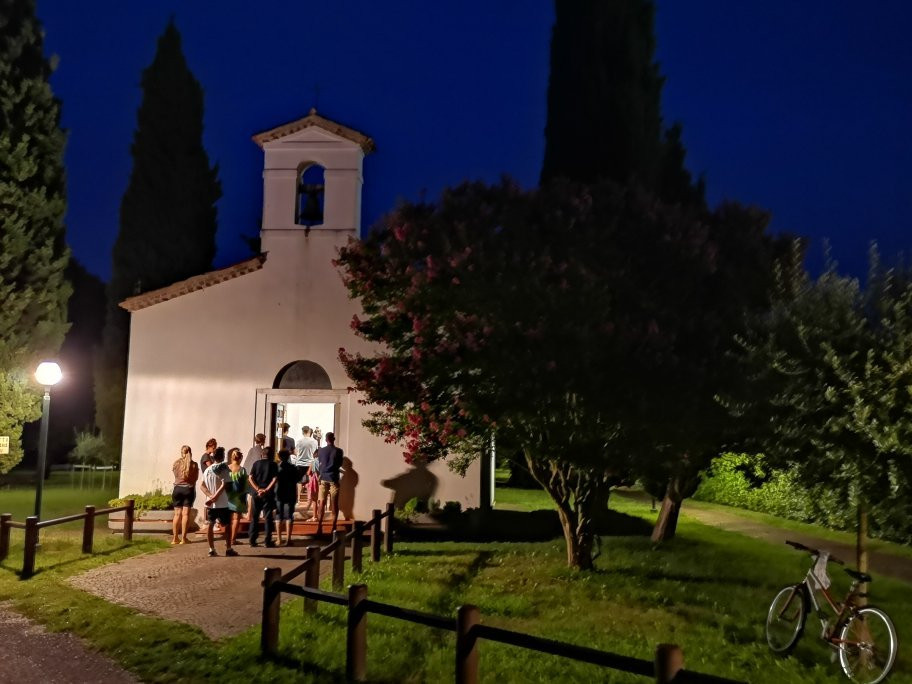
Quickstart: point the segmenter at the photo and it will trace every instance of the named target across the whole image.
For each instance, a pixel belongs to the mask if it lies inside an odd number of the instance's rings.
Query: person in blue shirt
[[[315,458],[319,473],[318,526],[318,533],[322,533],[322,526],[325,513],[325,503],[327,494],[329,495],[332,518],[332,531],[336,531],[338,516],[338,505],[340,470],[343,458],[343,450],[335,446],[335,439],[333,431],[325,434],[326,445],[319,449]]]

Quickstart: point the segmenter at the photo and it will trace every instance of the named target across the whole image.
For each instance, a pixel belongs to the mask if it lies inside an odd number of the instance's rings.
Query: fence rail
[[[301,597],[312,603],[323,602],[348,607],[346,647],[346,677],[348,681],[361,682],[367,679],[367,614],[372,613],[448,631],[456,632],[455,677],[456,684],[477,684],[480,665],[479,642],[484,639],[652,678],[659,684],[744,684],[735,680],[685,670],[682,650],[675,644],[658,644],[654,661],[631,657],[480,624],[480,610],[472,605],[460,606],[455,618],[417,611],[367,599],[367,585],[359,584],[349,586],[348,596],[311,587],[289,584],[278,579],[278,569],[267,567],[264,594],[264,617],[271,612],[277,613],[281,594],[287,593]],[[263,640],[261,646],[265,656],[274,655],[277,647],[277,621],[275,641]]]
[[[357,573],[362,572],[364,534],[370,530],[371,557],[373,562],[381,561],[381,537],[387,553],[393,552],[392,524],[394,517],[394,505],[389,503],[384,513],[374,508],[370,522],[356,522],[352,531],[346,534],[340,531],[334,532],[333,541],[325,546],[307,546],[307,559],[296,567],[283,574],[279,568],[265,568],[263,584],[263,608],[261,626],[261,651],[265,654],[276,653],[278,646],[279,624],[281,593],[287,593],[305,598],[304,607],[305,612],[316,611],[318,601],[334,601],[326,597],[338,595],[319,591],[320,562],[325,558],[332,557],[332,584],[337,590],[344,586],[344,563],[347,548],[351,548],[352,570]],[[305,577],[304,586],[289,584],[303,573]],[[385,529],[380,531],[385,518]],[[343,596],[343,604],[348,600]]]
[[[12,520],[12,514],[8,513],[0,514],[0,561],[5,560],[9,554],[11,529],[25,529],[25,544],[21,577],[25,579],[34,575],[35,561],[38,548],[39,530],[45,528],[80,520],[84,520],[83,533],[82,552],[88,554],[93,553],[95,517],[121,511],[125,511],[123,531],[124,541],[131,541],[135,511],[134,499],[129,499],[125,506],[100,509],[90,505],[85,507],[86,512],[44,521],[40,521],[37,516],[29,516],[24,523]]]
[[[744,684],[735,680],[685,670],[682,650],[675,644],[658,644],[654,661],[626,656],[481,624],[479,608],[471,605],[460,606],[455,618],[409,609],[368,599],[366,584],[349,585],[348,595],[319,589],[320,562],[332,556],[334,589],[341,589],[344,582],[344,562],[346,549],[351,541],[352,570],[358,573],[362,572],[361,551],[365,531],[371,530],[372,560],[380,562],[381,538],[381,521],[386,518],[385,545],[387,553],[393,550],[392,528],[393,504],[388,504],[385,514],[375,509],[369,523],[358,522],[350,533],[335,532],[332,542],[322,547],[307,546],[307,560],[283,575],[278,567],[264,570],[261,634],[261,653],[268,657],[278,653],[280,604],[282,593],[304,598],[304,613],[316,612],[318,603],[323,602],[347,607],[346,679],[355,682],[365,681],[367,676],[367,614],[371,613],[456,633],[455,680],[458,684],[477,684],[480,663],[479,641],[488,640],[652,678],[659,684]],[[306,575],[303,587],[290,581],[302,574]]]

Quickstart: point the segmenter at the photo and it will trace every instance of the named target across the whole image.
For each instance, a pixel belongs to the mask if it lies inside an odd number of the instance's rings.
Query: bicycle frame
[[[853,581],[844,600],[840,603],[836,602],[826,587],[822,586],[813,572],[813,566],[808,571],[802,583],[805,587],[814,613],[821,622],[821,638],[837,648],[843,641],[835,636],[857,605],[855,601],[859,584],[857,581]],[[817,598],[818,592],[824,597],[833,614],[832,618],[826,614]]]

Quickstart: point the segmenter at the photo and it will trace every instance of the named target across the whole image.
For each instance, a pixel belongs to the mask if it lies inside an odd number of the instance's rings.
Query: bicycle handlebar
[[[820,550],[812,548],[798,542],[786,540],[786,544],[791,546],[797,550],[805,551],[817,556],[821,554]],[[845,562],[838,558],[831,555],[828,559],[831,562],[844,566]]]

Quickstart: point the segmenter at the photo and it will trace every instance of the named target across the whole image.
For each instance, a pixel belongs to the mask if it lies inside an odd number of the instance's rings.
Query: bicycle
[[[844,562],[831,556],[828,552],[811,548],[797,542],[785,541],[788,545],[811,554],[814,562],[802,582],[783,588],[771,602],[766,621],[766,636],[769,647],[776,654],[786,656],[792,652],[803,633],[807,616],[812,608],[821,623],[821,639],[837,652],[842,670],[848,678],[861,684],[876,684],[885,680],[894,665],[898,644],[895,627],[887,614],[878,608],[864,604],[859,600],[867,597],[861,586],[872,581],[871,576],[848,568],[842,568],[853,580],[844,601],[836,603],[828,591],[831,583],[826,567],[830,561],[844,566]],[[823,596],[834,615],[828,615],[816,598],[818,593]]]

